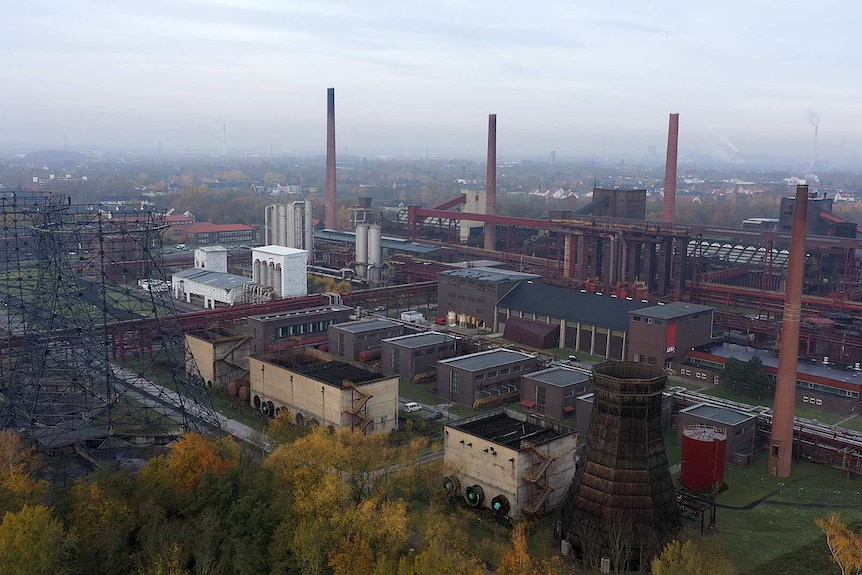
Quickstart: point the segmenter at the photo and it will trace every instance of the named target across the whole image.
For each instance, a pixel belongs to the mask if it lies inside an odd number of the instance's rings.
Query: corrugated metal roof
[[[497,307],[576,322],[619,330],[627,330],[629,325],[628,312],[654,306],[655,302],[645,302],[638,300],[601,295],[549,285],[524,282],[516,286],[497,303]]]
[[[192,268],[171,274],[174,278],[178,278],[215,287],[231,290],[253,283],[251,278],[220,272],[213,271],[199,268]]]
[[[496,366],[519,362],[532,357],[528,355],[517,351],[503,349],[496,349],[487,351],[466,355],[446,360],[441,360],[440,363],[444,363],[448,365],[469,371],[478,371],[490,368]]]

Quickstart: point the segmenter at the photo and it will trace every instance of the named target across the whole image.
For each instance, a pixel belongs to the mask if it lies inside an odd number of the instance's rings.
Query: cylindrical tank
[[[358,224],[356,227],[356,248],[355,261],[358,263],[356,271],[358,276],[364,278],[366,270],[366,265],[368,261],[368,252],[369,226],[366,224]]]
[[[714,488],[724,483],[724,475],[726,455],[727,433],[721,429],[711,426],[698,424],[685,427],[683,431],[682,448],[682,458],[680,482],[682,486],[693,491],[706,491]]]
[[[248,401],[250,396],[250,391],[249,386],[241,386],[238,391],[238,396],[241,401]]]
[[[239,387],[235,381],[231,381],[228,385],[227,387],[227,391],[229,395],[233,396],[237,396]]]
[[[381,358],[381,348],[376,348],[378,349],[373,349],[362,351],[358,354],[359,361],[366,362],[370,361]]]
[[[314,262],[313,247],[313,237],[314,231],[312,207],[312,201],[309,199],[305,199],[303,230],[305,238],[304,241],[304,249],[309,252],[309,262]]]
[[[379,266],[382,262],[382,229],[380,225],[376,224],[370,226],[368,232],[368,260],[369,265]]]

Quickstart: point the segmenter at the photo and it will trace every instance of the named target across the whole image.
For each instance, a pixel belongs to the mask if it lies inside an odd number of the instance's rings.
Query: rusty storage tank
[[[697,424],[684,427],[682,442],[682,460],[680,482],[682,486],[691,490],[700,492],[709,490],[724,483],[724,476],[726,456],[727,435],[724,430],[710,425]]]

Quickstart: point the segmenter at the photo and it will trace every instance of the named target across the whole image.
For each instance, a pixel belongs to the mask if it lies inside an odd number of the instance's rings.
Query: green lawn
[[[827,516],[833,512],[841,512],[843,521],[854,523],[862,520],[862,483],[848,479],[842,471],[803,461],[794,462],[792,476],[788,479],[778,479],[767,474],[767,457],[761,451],[756,462],[747,467],[729,466],[726,471],[728,490],[717,498],[717,504],[735,507],[755,506],[749,509],[718,508],[715,532],[699,535],[699,525],[688,528],[688,533],[695,539],[703,539],[717,543],[730,552],[741,574],[780,573],[788,575],[819,573],[837,573],[833,568],[824,537],[814,522],[818,518]],[[760,498],[766,499],[758,504]]]
[[[860,432],[862,432],[862,418],[858,415],[856,415],[840,424],[840,427]]]

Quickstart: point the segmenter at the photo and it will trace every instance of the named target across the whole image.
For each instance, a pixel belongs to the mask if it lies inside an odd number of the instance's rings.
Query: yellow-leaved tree
[[[816,523],[826,535],[827,544],[834,560],[841,570],[842,575],[862,575],[862,533],[855,532],[840,520],[840,515],[834,513],[828,518],[817,519]]]
[[[725,554],[709,548],[705,549],[698,547],[691,541],[680,542],[676,539],[667,544],[660,555],[653,559],[652,564],[653,575],[735,575],[737,571]]]
[[[560,557],[554,557],[547,559],[531,557],[528,551],[527,545],[526,524],[520,521],[514,525],[511,538],[513,544],[502,556],[494,575],[554,575],[574,572],[574,566],[570,564],[564,564]]]
[[[190,493],[196,489],[207,474],[221,475],[238,465],[240,458],[240,448],[231,437],[213,438],[190,431],[177,441],[167,458],[160,456],[151,459],[141,470],[141,478],[153,484],[161,484],[168,482],[172,488],[181,493]]]
[[[51,516],[51,512],[47,507],[40,505],[36,506],[24,505],[18,513],[6,512],[0,527],[0,569],[4,575],[55,575],[63,573],[72,572],[73,566],[70,561],[70,556],[74,546],[74,538],[67,534],[60,522]]]
[[[43,465],[42,457],[34,450],[27,445],[20,435],[12,431],[5,430],[0,432],[0,512],[11,511],[18,511],[25,504],[36,505],[44,500],[48,485],[47,482],[37,479],[36,475]]]

